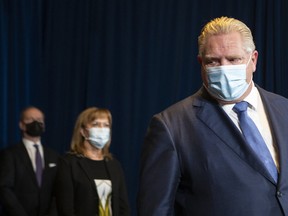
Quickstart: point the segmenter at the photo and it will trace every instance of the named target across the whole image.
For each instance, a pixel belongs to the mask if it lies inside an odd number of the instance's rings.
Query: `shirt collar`
[[[34,144],[37,144],[41,146],[41,144],[40,140],[36,142],[36,143],[32,141],[25,138],[22,138],[22,140],[26,148],[30,148],[34,146]]]
[[[249,108],[254,109],[252,110],[257,110],[258,106],[258,102],[260,95],[258,90],[255,86],[253,82],[252,83],[253,86],[251,91],[243,100],[243,101],[247,101],[249,104]],[[222,107],[227,113],[232,111],[233,107],[234,107],[235,103],[231,104],[228,104],[222,105]]]
[[[247,97],[243,99],[243,101],[247,101],[249,103],[249,107],[252,109],[257,111],[258,105],[258,99],[260,96],[258,90],[255,86],[254,84],[253,87],[250,93]]]

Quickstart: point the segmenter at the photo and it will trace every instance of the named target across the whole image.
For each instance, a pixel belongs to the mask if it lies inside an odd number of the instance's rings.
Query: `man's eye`
[[[240,58],[232,58],[234,59],[230,59],[230,62],[233,64],[240,64],[244,61],[241,61],[244,59]]]
[[[207,59],[206,59],[203,61],[205,66],[210,67],[208,66],[213,66],[217,64],[217,61],[214,59],[209,59],[211,58]]]
[[[210,61],[206,63],[205,64],[206,67],[211,67],[219,65],[218,62],[214,61]]]

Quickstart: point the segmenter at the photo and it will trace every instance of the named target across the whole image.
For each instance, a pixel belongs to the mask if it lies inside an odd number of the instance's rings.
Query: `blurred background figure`
[[[22,140],[17,144],[7,148],[1,151],[0,161],[0,199],[2,207],[2,215],[6,216],[57,216],[55,201],[53,194],[53,189],[57,166],[58,154],[52,150],[42,145],[41,136],[45,129],[44,113],[36,107],[27,107],[22,112],[20,117],[19,126],[22,133]]]
[[[111,140],[112,117],[109,110],[92,107],[85,110],[79,115],[75,125],[71,143],[70,151],[59,160],[59,168],[56,179],[56,197],[58,210],[60,215],[90,216],[121,216],[126,216],[130,215],[128,200],[123,171],[119,162],[113,157],[109,151]]]

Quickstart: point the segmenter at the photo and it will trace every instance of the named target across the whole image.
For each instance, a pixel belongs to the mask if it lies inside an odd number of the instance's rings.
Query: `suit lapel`
[[[115,185],[116,180],[117,176],[115,176],[115,172],[113,170],[112,161],[110,160],[105,159],[105,164],[107,172],[108,172],[108,177],[109,175],[112,185],[112,191],[114,191],[114,194],[116,192]]]
[[[236,154],[244,161],[261,174],[275,184],[273,179],[268,172],[262,163],[255,154],[248,146],[245,141],[242,135],[232,121],[218,104],[210,101],[204,100],[196,100],[194,105],[202,107],[197,114],[198,118],[223,141],[224,144],[226,145]]]
[[[281,102],[283,100],[275,100],[275,97],[271,97],[271,94],[267,94],[266,91],[258,87],[265,109],[268,115],[268,119],[271,126],[271,131],[273,135],[274,141],[275,141],[279,160],[280,173],[278,182],[279,190],[284,188],[288,188],[288,184],[287,180],[288,176],[288,148],[287,140],[288,122],[287,110],[287,106]]]
[[[44,163],[45,163],[42,175],[42,188],[45,184],[47,179],[49,179],[48,176],[52,174],[50,172],[51,166],[50,168],[51,163],[50,159],[51,159],[50,155],[46,149],[44,145],[43,147]]]
[[[36,178],[35,172],[34,172],[31,160],[26,149],[24,145],[24,143],[20,143],[22,144],[18,146],[20,147],[16,149],[17,153],[17,154],[22,162],[26,168],[29,174],[32,178],[35,184],[38,185]]]
[[[90,178],[89,173],[91,173],[90,168],[90,167],[85,161],[82,157],[79,161],[80,166],[83,170],[86,176],[89,180],[94,191],[98,194],[96,186],[93,179]],[[105,159],[105,163],[106,169],[110,178],[111,182],[115,182],[116,178],[116,177],[113,171],[113,167],[111,162]],[[116,191],[115,186],[116,185],[112,184],[112,191]]]
[[[91,178],[89,174],[90,173],[91,173],[89,164],[86,162],[85,158],[79,158],[78,163],[79,161],[80,166],[83,170],[87,179],[89,180],[91,187],[93,190],[97,195],[98,198],[98,194],[97,189],[95,184],[94,179]]]

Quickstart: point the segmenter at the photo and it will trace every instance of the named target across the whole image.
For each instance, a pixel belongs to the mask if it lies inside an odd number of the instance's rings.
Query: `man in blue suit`
[[[288,215],[288,99],[266,91],[255,84],[252,79],[256,66],[258,56],[250,29],[243,23],[235,18],[221,17],[211,21],[204,26],[198,39],[199,51],[198,59],[201,66],[201,71],[203,86],[197,93],[173,105],[152,118],[143,146],[141,161],[140,183],[138,197],[138,216],[165,216],[169,215],[188,216],[275,216]],[[248,105],[248,115],[253,120],[265,141],[264,145],[275,169],[276,177],[272,176],[260,158],[261,151],[253,151],[246,140],[234,108],[235,104],[245,100]]]

